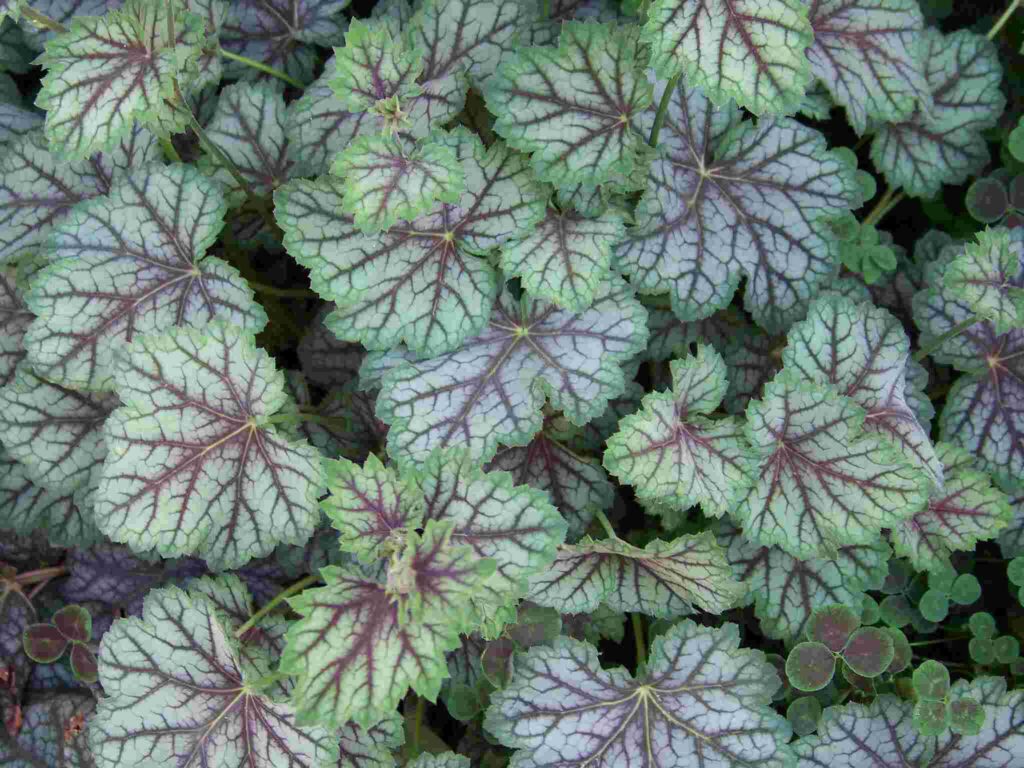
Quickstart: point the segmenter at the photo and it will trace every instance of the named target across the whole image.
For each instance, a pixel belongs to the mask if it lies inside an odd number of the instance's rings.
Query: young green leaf
[[[799,737],[810,735],[817,730],[819,720],[822,714],[822,706],[815,696],[803,696],[794,700],[787,709],[786,716],[793,729],[795,735]]]
[[[895,447],[910,464],[928,473],[934,483],[942,485],[943,466],[930,439],[928,429],[919,422],[906,400],[906,373],[910,344],[902,324],[891,314],[868,303],[832,295],[819,298],[811,304],[807,319],[795,324],[789,331],[783,357],[786,372],[797,373],[802,380],[833,386],[865,411],[864,432],[875,434]]]
[[[813,76],[822,82],[837,104],[845,108],[848,120],[859,135],[865,134],[870,120],[885,123],[896,122],[910,117],[918,103],[929,105],[931,97],[924,75],[923,62],[919,55],[923,25],[922,15],[916,0],[809,0],[809,19],[815,38],[807,51]]]
[[[644,397],[639,413],[622,419],[618,432],[608,439],[604,463],[609,472],[635,488],[638,497],[666,501],[684,510],[699,503],[706,515],[721,516],[739,503],[752,483],[755,470],[754,456],[746,442],[740,420],[733,417],[714,419],[708,417],[719,407],[727,389],[725,361],[713,348],[698,345],[696,355],[671,362],[672,392],[653,392]]]
[[[294,175],[285,133],[285,102],[279,88],[268,83],[236,83],[221,89],[213,116],[206,125],[206,135],[210,142],[223,153],[247,183],[252,193],[262,196],[268,195]],[[246,190],[240,187],[233,174],[226,169],[218,156],[207,152],[197,161],[197,167],[218,181],[226,189],[226,198],[233,207],[241,205],[246,199]]]
[[[36,253],[43,247],[54,227],[62,222],[72,206],[87,199],[108,194],[114,182],[127,173],[139,170],[158,161],[161,154],[155,136],[145,129],[135,128],[112,148],[89,159],[69,162],[50,151],[43,133],[36,131],[6,145],[0,159],[0,263],[10,263]]]
[[[93,393],[70,390],[39,377],[23,364],[18,369],[12,382],[0,390],[0,434],[7,452],[24,464],[31,479],[48,490],[66,493],[91,484],[107,455],[102,433],[105,420],[119,403],[116,396],[106,393]]]
[[[735,513],[748,536],[766,545],[775,544],[797,558],[833,556],[839,546],[871,542],[883,527],[889,527],[919,511],[927,501],[928,479],[924,474],[904,464],[880,436],[863,431],[865,411],[848,398],[836,395],[833,390],[797,383],[784,372],[765,388],[765,398],[748,406],[748,439],[760,455],[756,482]]]
[[[114,351],[141,333],[164,331],[178,325],[204,326],[217,317],[256,332],[264,327],[267,317],[236,270],[219,259],[205,256],[223,225],[224,199],[218,186],[191,168],[181,165],[130,173],[114,186],[109,195],[77,206],[51,237],[51,262],[34,280],[26,302],[37,317],[26,335],[28,358],[37,374],[70,388],[111,389]]]
[[[602,669],[594,646],[562,637],[550,647],[539,646],[518,658],[515,677],[508,687],[493,694],[484,727],[505,745],[520,750],[512,760],[521,765],[579,767],[587,765],[643,765],[649,768],[673,768],[701,754],[723,768],[755,764],[769,768],[782,768],[793,763],[786,742],[790,735],[790,725],[767,706],[779,685],[778,675],[759,652],[740,649],[737,625],[728,624],[716,629],[682,621],[654,640],[647,668],[634,680],[624,668]],[[583,728],[588,738],[578,738]]]
[[[891,550],[879,539],[867,544],[839,547],[837,558],[797,560],[778,547],[764,547],[751,541],[732,525],[721,521],[715,531],[737,578],[742,580],[754,601],[756,615],[760,622],[761,631],[768,637],[790,641],[804,635],[806,625],[815,609],[831,604],[859,605],[867,590],[880,589],[886,577]]]
[[[124,404],[107,421],[106,439],[110,452],[98,490],[95,513],[98,526],[113,540],[128,543],[140,553],[155,549],[166,557],[190,553],[203,556],[214,569],[236,567],[271,552],[278,543],[304,544],[320,518],[316,502],[323,485],[319,455],[308,443],[289,441],[272,426],[274,415],[286,404],[283,376],[275,370],[271,357],[256,347],[252,336],[228,326],[213,323],[204,331],[182,328],[163,335],[142,337],[122,359],[116,377],[117,391]]]
[[[929,198],[937,195],[943,184],[959,184],[984,167],[990,158],[982,132],[996,123],[1004,108],[1005,99],[1000,90],[1002,69],[994,44],[981,35],[964,29],[947,36],[932,26],[922,33],[920,54],[928,87],[932,95],[931,103],[918,107],[909,119],[885,124],[877,132],[871,146],[871,159],[892,187],[903,188],[910,196]]]
[[[408,98],[399,105],[406,118],[396,126],[389,116],[372,111],[350,112],[330,87],[336,67],[336,59],[332,58],[326,63],[324,74],[305,89],[303,95],[288,105],[285,123],[288,156],[294,176],[315,176],[325,172],[334,156],[358,136],[377,136],[397,129],[398,135],[410,141],[427,135],[435,128],[447,123],[458,114],[463,107],[465,96],[465,84],[460,75],[456,74],[422,83],[422,93]]]
[[[405,736],[401,719],[396,711],[392,717],[386,718],[372,728],[364,729],[352,723],[345,725],[341,730],[339,762],[333,768],[397,768],[394,751],[404,743]]]
[[[474,458],[487,461],[501,445],[526,445],[542,426],[542,406],[546,398],[574,424],[581,425],[603,412],[610,398],[623,392],[625,385],[621,364],[643,348],[647,336],[646,313],[623,280],[616,279],[601,285],[593,307],[576,316],[554,306],[525,297],[519,302],[506,290],[497,301],[489,327],[454,351],[426,361],[406,363],[386,374],[377,407],[378,415],[391,426],[388,436],[388,452],[402,462],[421,462],[434,448],[466,446]]]
[[[346,33],[344,47],[336,48],[335,75],[329,84],[344,108],[352,112],[362,112],[372,109],[380,102],[395,99],[400,106],[411,97],[418,95],[420,91],[416,81],[422,71],[423,63],[421,52],[409,46],[403,37],[394,38],[387,25],[370,23],[355,18]]]
[[[838,256],[838,239],[825,222],[859,203],[854,169],[827,148],[825,136],[790,119],[743,121],[741,112],[729,104],[716,109],[700,90],[679,87],[672,93],[660,139],[662,154],[654,161],[635,216],[636,223],[617,250],[616,261],[641,293],[671,292],[673,310],[683,322],[707,317],[730,303],[742,278],[747,278],[744,303],[757,323],[772,332],[782,331],[805,312],[807,302],[821,283],[832,276]],[[654,94],[660,98],[664,85],[659,82]]]
[[[736,582],[723,552],[709,532],[694,536],[683,536],[671,542],[653,540],[643,549],[615,539],[595,541],[587,537],[575,545],[561,547],[555,562],[547,569],[531,579],[529,600],[570,613],[591,612],[604,602],[614,611],[635,612],[658,617],[675,617],[692,614],[694,605],[710,613],[720,613],[734,606],[746,593],[746,589]]]
[[[582,312],[592,304],[598,287],[609,275],[613,249],[625,236],[624,215],[621,211],[610,209],[593,218],[585,218],[574,210],[560,211],[550,206],[534,232],[506,243],[501,252],[501,267],[504,273],[512,277],[519,277],[527,293],[575,312]]]
[[[371,727],[390,715],[409,688],[434,701],[447,672],[444,654],[459,646],[458,632],[471,629],[468,599],[493,572],[493,566],[475,557],[469,547],[451,545],[451,524],[429,522],[422,537],[411,532],[401,561],[389,567],[385,584],[354,568],[328,567],[320,570],[327,587],[307,590],[289,602],[302,617],[290,626],[280,669],[297,676],[293,697],[301,722],[319,722],[334,728],[352,720],[363,727]]]
[[[233,636],[233,628],[207,597],[168,586],[148,593],[142,618],[118,619],[102,639],[98,674],[105,693],[89,723],[89,743],[99,768],[109,768],[148,761],[185,762],[198,759],[200,763],[231,768],[270,768],[284,765],[315,768],[337,760],[337,736],[321,728],[298,725],[293,706],[272,700],[253,684],[262,676],[270,673],[272,660],[257,649],[241,647]]]
[[[395,226],[386,232],[367,235],[360,232],[352,218],[342,214],[347,189],[342,181],[328,177],[315,182],[297,181],[285,186],[275,195],[277,221],[285,233],[284,246],[298,262],[310,270],[313,289],[337,303],[337,309],[327,318],[327,326],[341,339],[361,342],[373,349],[385,349],[404,341],[418,355],[436,355],[456,349],[464,339],[480,331],[487,322],[498,287],[497,271],[479,254],[487,253],[512,237],[530,230],[543,215],[545,196],[541,187],[531,179],[525,160],[498,142],[489,149],[474,135],[461,128],[436,139],[453,150],[463,168],[467,186],[456,205],[438,202],[429,213],[404,226]]]
[[[204,20],[199,16],[186,10],[184,4],[159,0],[129,0],[120,8],[100,17],[80,17],[73,20],[69,30],[49,41],[40,62],[47,70],[37,104],[47,111],[45,127],[46,137],[57,152],[71,160],[83,160],[98,151],[110,150],[140,122],[161,133],[183,128],[184,118],[169,104],[175,93],[175,83],[185,86],[190,72],[195,70],[204,36]],[[174,40],[169,39],[170,29],[174,31]]]
[[[682,72],[690,88],[697,86],[705,90],[714,103],[722,105],[732,99],[755,114],[788,114],[796,111],[813,76],[804,53],[813,40],[807,5],[799,0],[774,0],[766,4],[750,0],[729,3],[723,0],[652,0],[643,29],[643,41],[652,48],[652,65],[660,77],[668,79]]]
[[[994,538],[1011,520],[1012,512],[1006,496],[992,485],[990,476],[970,467],[971,458],[966,452],[941,442],[937,447],[937,454],[947,467],[944,486],[932,488],[927,507],[891,528],[892,541],[897,554],[908,558],[918,572],[950,566],[951,552],[973,550],[977,542]]]
[[[516,150],[532,153],[532,166],[540,179],[563,185],[578,183],[597,185],[644,172],[648,159],[646,138],[634,124],[652,101],[650,84],[644,74],[636,31],[630,27],[569,21],[563,24],[558,46],[522,48],[502,63],[484,91],[488,107],[497,117],[494,128]]]
[[[465,169],[448,143],[428,140],[411,147],[398,137],[358,137],[335,157],[331,170],[345,181],[342,209],[345,214],[352,216],[355,226],[366,234],[388,230],[398,221],[411,221],[430,211],[437,201],[452,204],[458,202],[465,185]]]

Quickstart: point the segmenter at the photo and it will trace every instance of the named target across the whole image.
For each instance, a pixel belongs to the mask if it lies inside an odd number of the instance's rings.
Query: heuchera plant
[[[0,0],[0,768],[1024,768],[1024,172],[1023,3],[890,0]]]

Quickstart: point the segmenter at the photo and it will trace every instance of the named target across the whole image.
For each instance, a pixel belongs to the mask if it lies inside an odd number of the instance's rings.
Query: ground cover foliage
[[[0,768],[678,768],[1024,768],[1024,107],[1021,4],[894,0],[0,0]]]

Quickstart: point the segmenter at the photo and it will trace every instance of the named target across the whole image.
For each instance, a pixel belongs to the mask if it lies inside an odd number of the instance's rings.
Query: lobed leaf
[[[651,88],[644,75],[637,34],[629,27],[570,21],[563,23],[558,48],[540,47],[521,48],[502,64],[484,89],[489,110],[498,116],[493,129],[516,150],[532,153],[532,165],[539,178],[562,185],[577,183],[600,184],[644,170],[647,158],[645,137],[635,129],[633,123],[651,103]]]
[[[219,259],[205,256],[223,226],[224,198],[218,186],[186,165],[132,172],[116,183],[107,196],[77,206],[51,237],[50,264],[35,277],[26,303],[37,316],[25,337],[29,360],[36,373],[66,387],[104,390],[112,388],[114,351],[141,333],[160,332],[179,325],[202,326],[218,318],[256,332],[263,328],[267,317],[236,270]]]
[[[764,400],[752,402],[747,411],[749,441],[760,456],[755,483],[735,513],[747,535],[763,544],[776,545],[797,558],[832,557],[841,545],[871,543],[883,527],[891,527],[922,509],[927,501],[928,477],[897,460],[895,452],[878,436],[862,429],[866,412],[851,400],[826,389],[816,389],[793,381],[783,373],[766,387]]]
[[[619,431],[608,439],[603,462],[609,472],[635,488],[638,498],[665,501],[683,510],[699,503],[707,515],[720,516],[738,504],[753,481],[754,468],[753,457],[744,437],[741,422],[734,418],[710,419],[709,415],[719,407],[727,389],[725,361],[713,348],[697,345],[697,355],[671,361],[672,391],[645,394],[639,412],[619,421]]]
[[[519,658],[515,676],[508,687],[493,694],[484,727],[506,746],[518,749],[512,764],[521,767],[643,766],[667,768],[700,759],[723,768],[754,764],[777,768],[792,764],[786,741],[791,733],[787,722],[767,707],[780,683],[775,672],[759,652],[740,649],[738,629],[731,623],[717,629],[682,621],[654,640],[648,668],[635,680],[622,668],[602,670],[594,646],[562,637],[550,647],[538,646]]]
[[[946,36],[933,27],[923,31],[920,56],[925,68],[924,73],[932,98],[930,103],[918,107],[908,119],[883,125],[876,134],[871,147],[871,159],[892,187],[901,188],[910,196],[930,198],[938,194],[943,184],[959,184],[984,167],[990,158],[982,132],[996,123],[1004,108],[1005,99],[1000,90],[1002,71],[995,46],[981,35],[963,29]]]
[[[310,537],[319,518],[317,500],[323,486],[319,455],[308,443],[289,441],[273,427],[273,417],[286,403],[283,378],[267,353],[256,347],[252,335],[215,323],[203,331],[181,328],[163,335],[142,337],[122,358],[116,376],[117,391],[124,404],[109,417],[105,437],[110,450],[97,495],[95,514],[98,525],[112,540],[128,543],[140,553],[155,549],[164,557],[197,553],[215,569],[236,567],[271,552],[278,543],[303,544]]]
[[[616,279],[602,285],[591,308],[577,316],[526,296],[517,302],[507,290],[499,298],[488,327],[456,350],[425,361],[405,363],[385,375],[377,407],[380,418],[391,425],[387,451],[401,462],[420,462],[434,449],[464,445],[475,459],[486,461],[494,455],[499,445],[526,445],[542,426],[541,408],[546,400],[565,413],[570,422],[580,426],[603,411],[609,401],[626,387],[620,364],[642,349],[647,337],[646,314],[625,283]]]
[[[664,80],[683,73],[688,87],[701,87],[715,104],[723,105],[731,99],[757,115],[793,113],[798,108],[812,77],[804,51],[812,43],[813,35],[806,4],[800,0],[787,0],[726,2],[722,0],[653,0],[647,11],[642,40],[652,48],[652,67]]]
[[[788,119],[764,119],[756,123],[742,120],[740,111],[729,104],[716,109],[700,90],[680,86],[672,93],[660,139],[663,149],[652,165],[636,214],[636,223],[617,250],[617,264],[642,293],[671,293],[672,309],[681,321],[700,320],[729,305],[742,277],[747,279],[744,302],[757,323],[771,332],[782,331],[804,313],[806,304],[821,283],[833,275],[838,256],[838,239],[825,221],[860,203],[854,172],[838,155],[829,152],[822,134]],[[659,99],[665,85],[659,83],[654,92]]]
[[[23,338],[34,317],[25,304],[16,287],[14,271],[7,269],[0,269],[0,387],[6,387],[14,378],[18,364],[25,356]]]
[[[923,18],[916,0],[807,0],[809,20],[814,36],[813,43],[807,49],[812,75],[823,84],[837,104],[845,107],[848,120],[858,135],[863,135],[872,121],[883,123],[899,122],[910,117],[919,103],[926,112],[930,106],[931,96],[925,76],[925,63],[920,52],[923,35]]]
[[[746,593],[746,589],[734,580],[728,561],[710,533],[706,532],[695,536],[683,536],[671,542],[652,540],[643,550],[617,539],[594,541],[587,536],[579,544],[561,547],[555,562],[546,570],[531,579],[529,599],[538,604],[555,608],[566,613],[580,613],[594,611],[603,603],[614,611],[635,612],[658,617],[676,617],[692,613],[694,604],[711,613],[721,613],[735,605]]]
[[[276,702],[253,686],[258,678],[270,672],[270,659],[240,645],[233,635],[234,627],[207,597],[196,592],[187,593],[173,586],[151,591],[146,599],[143,617],[116,620],[102,640],[98,675],[107,697],[101,699],[95,715],[89,721],[89,743],[99,768],[149,762],[185,763],[192,761],[229,768],[319,768],[337,760],[337,737],[324,729],[298,725],[292,705]]]
[[[418,95],[420,89],[416,82],[422,72],[423,60],[419,51],[408,45],[405,38],[393,36],[387,25],[366,23],[356,18],[351,24],[345,35],[345,47],[335,48],[336,62],[335,76],[329,84],[344,108],[354,112],[368,111],[380,102],[394,98],[400,106],[410,97]]]
[[[411,221],[430,211],[437,201],[456,204],[464,191],[465,172],[452,147],[443,142],[425,141],[413,146],[406,145],[399,139],[383,137],[358,137],[335,157],[331,171],[344,179],[345,185],[342,209],[345,214],[352,216],[355,226],[366,234],[388,230],[399,221]]]
[[[183,128],[183,116],[167,103],[175,97],[175,84],[195,71],[204,37],[204,20],[180,3],[167,3],[160,0],[127,0],[123,6],[102,16],[74,18],[68,31],[50,40],[39,63],[47,69],[37,104],[46,111],[45,133],[49,142],[64,158],[81,161],[98,151],[109,150],[129,134],[137,121],[161,133]]]
[[[285,233],[284,246],[299,263],[310,269],[313,289],[338,305],[326,324],[341,339],[360,342],[373,349],[386,349],[404,341],[418,355],[436,355],[458,348],[462,341],[485,327],[498,286],[497,272],[482,256],[517,234],[528,231],[543,214],[543,190],[531,179],[525,161],[500,143],[486,149],[480,139],[460,128],[442,139],[461,161],[467,186],[456,204],[437,203],[430,212],[407,225],[396,225],[386,232],[368,235],[361,232],[351,217],[342,214],[346,192],[343,182],[326,177],[314,182],[298,181],[285,186],[275,196],[277,221]]]
[[[1008,229],[1000,227],[979,232],[976,243],[967,243],[960,254],[945,269],[941,283],[951,296],[967,305],[975,313],[991,322],[996,332],[1002,334],[1024,326],[1024,291],[1013,283],[1018,279],[1024,254],[1024,244],[1019,237],[1013,237]]]

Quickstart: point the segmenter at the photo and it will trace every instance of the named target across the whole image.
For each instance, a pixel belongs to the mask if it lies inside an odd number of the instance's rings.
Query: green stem
[[[236,630],[235,637],[239,638],[255,625],[258,621],[277,607],[285,599],[303,590],[320,579],[319,575],[308,575],[280,592],[261,608],[254,613],[251,617]]]
[[[982,320],[981,316],[974,314],[954,326],[938,337],[933,342],[917,351],[913,356],[914,361],[919,363],[924,361],[926,357],[939,349],[948,341]]]
[[[546,19],[550,18],[551,13],[550,4],[550,0],[542,0],[541,18]]]
[[[415,706],[412,737],[410,747],[410,759],[414,759],[421,754],[421,743],[422,725],[425,713],[425,698],[413,694],[415,701]]]
[[[1013,0],[999,19],[994,24],[987,34],[987,39],[992,40],[995,38],[1012,16],[1015,11],[1020,7],[1021,0]]]
[[[65,33],[69,30],[64,25],[44,14],[29,6],[26,5],[21,7],[20,12],[23,17],[27,19],[35,26],[42,29],[47,29],[56,33]]]
[[[14,581],[21,586],[25,586],[50,580],[66,574],[68,572],[66,567],[62,566],[54,566],[25,572],[18,574],[14,577]]]
[[[183,163],[182,159],[173,144],[172,140],[168,137],[161,137],[159,140],[160,145],[166,158],[171,162],[176,163]]]
[[[643,624],[643,616],[635,612],[631,614],[631,619],[636,646],[637,662],[637,668],[640,669],[646,665],[646,645]]]
[[[971,635],[958,635],[941,639],[924,641],[915,641],[908,644],[912,647],[916,647],[933,645],[959,641],[960,640],[971,638]]]
[[[652,147],[657,147],[660,132],[667,116],[668,107],[673,93],[679,81],[680,75],[676,75],[669,80],[661,99],[658,108],[652,128],[648,143]]]
[[[278,288],[270,285],[249,280],[248,282],[251,288],[259,293],[286,298],[301,298],[316,299],[320,297],[314,292],[308,289],[303,289],[299,288],[291,289]]]
[[[254,199],[256,196],[241,172],[220,148],[209,139],[201,125],[190,108],[181,100],[178,105],[184,112],[191,128],[205,151],[212,155],[221,166],[225,168],[245,193],[247,198]]]
[[[298,410],[298,411],[282,412],[269,417],[263,421],[263,425],[275,425],[297,421],[301,422],[303,421],[328,426],[344,428],[346,426],[344,417],[333,417],[323,416],[314,412]]]
[[[876,224],[894,207],[905,197],[904,192],[897,193],[894,188],[889,187],[878,202],[863,220],[863,225],[872,225]]]
[[[301,89],[305,88],[305,84],[282,71],[258,61],[232,52],[221,48],[219,51],[222,57],[240,63],[277,78],[297,88]]]
[[[609,538],[613,539],[617,539],[619,538],[610,522],[605,514],[602,510],[598,509],[596,511],[596,517],[602,526]]]

